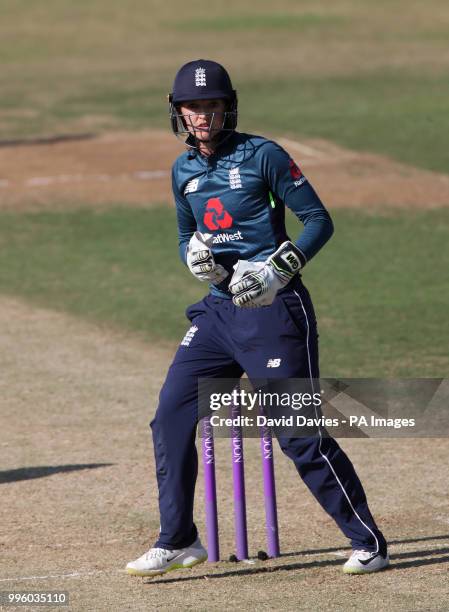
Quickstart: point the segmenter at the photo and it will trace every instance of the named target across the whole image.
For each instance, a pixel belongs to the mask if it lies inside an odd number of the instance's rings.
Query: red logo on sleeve
[[[297,180],[301,178],[303,176],[302,172],[298,166],[294,161],[295,160],[291,159],[289,161],[289,167],[291,175],[293,180]]]
[[[233,223],[233,220],[231,216],[225,209],[220,199],[218,198],[210,198],[206,205],[206,210],[203,221],[205,226],[210,230],[227,229],[231,227]]]

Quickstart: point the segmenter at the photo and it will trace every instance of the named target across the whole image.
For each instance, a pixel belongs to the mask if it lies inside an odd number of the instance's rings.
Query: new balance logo
[[[184,195],[195,192],[197,191],[199,182],[199,178],[195,178],[195,179],[190,180],[187,184],[184,191]]]
[[[272,358],[274,359],[269,359],[267,363],[267,368],[276,368],[280,366],[281,362],[281,358]]]
[[[198,327],[194,325],[190,327],[186,334],[181,342],[182,347],[183,346],[189,346],[195,334],[198,330]]]
[[[231,189],[237,189],[242,187],[241,177],[239,172],[239,168],[234,168],[229,170],[229,184]]]
[[[197,68],[195,71],[195,85],[198,86],[206,86],[206,72],[204,68]]]

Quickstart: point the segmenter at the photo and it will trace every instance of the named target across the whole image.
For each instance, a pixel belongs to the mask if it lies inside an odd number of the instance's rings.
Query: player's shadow
[[[345,549],[346,548],[349,553],[350,549],[346,547],[329,547],[331,548],[311,549],[306,549],[299,551],[281,553],[280,557],[286,557],[293,556],[332,553],[336,553]],[[444,534],[442,535],[426,536],[415,538],[408,538],[392,540],[388,539],[388,545],[415,543],[427,541],[442,540],[447,540],[449,543],[449,534]]]
[[[241,576],[282,571],[303,570],[335,566],[341,566],[344,559],[334,559],[271,565],[270,561],[265,565],[259,565],[251,567],[240,567],[233,570],[217,572],[210,572],[200,575],[184,576],[169,578],[147,580],[144,584],[161,584],[194,580],[200,580]],[[418,550],[394,554],[390,555],[392,563],[386,571],[392,571],[415,567],[449,563],[449,546],[431,549]],[[281,557],[318,554],[341,551],[341,547],[323,549],[307,550],[295,553],[284,553]],[[396,544],[411,543],[423,541],[444,539],[449,541],[449,534],[445,535],[431,536],[421,538],[390,541],[390,544]]]
[[[50,466],[44,466],[26,467],[8,470],[0,471],[0,484],[40,478],[50,476],[54,474],[68,472],[90,469],[95,469],[103,467],[107,467],[113,465],[112,463],[92,463],[88,464],[73,464]]]

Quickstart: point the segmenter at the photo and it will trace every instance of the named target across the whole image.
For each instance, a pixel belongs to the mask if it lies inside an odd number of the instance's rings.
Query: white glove
[[[216,264],[212,252],[211,247],[213,239],[213,235],[196,231],[192,236],[188,245],[186,258],[188,266],[193,275],[201,281],[207,281],[217,285],[226,278],[229,273],[220,264]]]
[[[233,302],[236,306],[248,308],[271,305],[279,289],[283,288],[305,264],[306,260],[304,255],[292,242],[286,241],[263,263],[239,261],[234,267],[235,271],[229,285],[229,289],[233,295]]]

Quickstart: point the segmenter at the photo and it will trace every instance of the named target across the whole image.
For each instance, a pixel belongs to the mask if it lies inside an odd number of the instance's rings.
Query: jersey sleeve
[[[302,252],[308,261],[320,250],[333,234],[333,224],[330,216],[316,192],[293,160],[283,148],[271,141],[267,141],[260,149],[260,159],[262,175],[270,190],[276,198],[285,204],[298,218],[303,223],[304,228],[297,239],[295,244]]]
[[[174,165],[172,172],[172,189],[175,201],[176,208],[177,222],[178,236],[179,252],[181,260],[186,264],[186,250],[191,237],[197,228],[197,224],[188,201],[186,199],[181,193],[177,184],[175,167]]]

